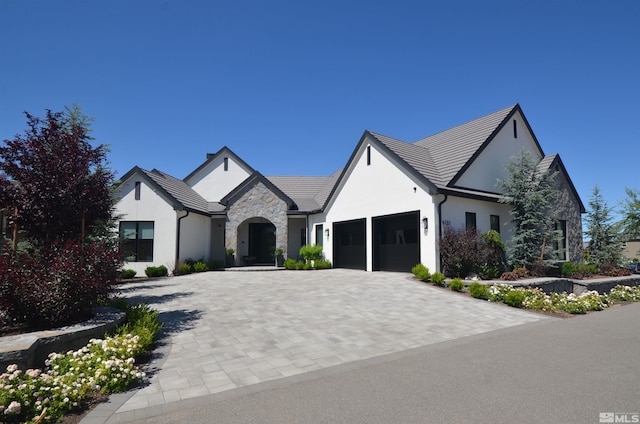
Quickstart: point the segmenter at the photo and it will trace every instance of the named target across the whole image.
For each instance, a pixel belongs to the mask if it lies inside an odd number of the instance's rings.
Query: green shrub
[[[166,266],[162,265],[155,267],[154,266],[150,266],[145,269],[145,274],[149,277],[158,277],[167,276],[168,274],[168,270]]]
[[[449,284],[449,288],[454,291],[458,291],[459,292],[463,290],[464,288],[464,282],[459,278],[454,278]]]
[[[473,281],[469,286],[469,291],[472,297],[486,300],[489,299],[490,291],[489,292],[489,287],[483,284]]]
[[[122,269],[120,273],[120,277],[123,279],[130,279],[134,278],[137,273],[135,270],[131,269]]]
[[[576,264],[572,262],[563,262],[561,266],[561,273],[563,277],[568,277],[572,275],[575,272],[577,268],[577,264]]]
[[[186,263],[183,263],[179,264],[177,272],[181,275],[188,274],[192,273],[192,269],[191,265],[185,262]]]
[[[330,261],[322,259],[320,259],[314,261],[314,268],[317,269],[330,269],[332,265]]]
[[[436,272],[431,275],[431,281],[434,285],[443,286],[446,278],[445,275],[439,272]]]
[[[311,261],[322,259],[322,253],[323,249],[322,245],[305,245],[300,248],[299,252],[300,256],[304,258],[305,262],[309,263]]]
[[[296,261],[295,264],[295,270],[303,270],[306,264],[302,261]]]
[[[295,270],[296,268],[296,262],[294,259],[290,258],[289,258],[285,260],[283,264],[284,268],[288,270]]]
[[[206,262],[202,261],[197,261],[193,266],[193,270],[198,273],[201,272],[205,272],[209,270],[208,264]]]
[[[235,252],[235,250],[231,248],[227,248],[229,249],[226,249],[226,255],[231,256],[229,255],[233,255]]]
[[[412,268],[412,272],[415,276],[417,278],[422,281],[429,281],[431,275],[428,268],[425,265],[421,264],[417,264]]]
[[[140,304],[132,306],[128,304],[123,309],[126,315],[126,323],[116,328],[116,334],[123,336],[129,334],[139,337],[137,349],[130,353],[131,356],[136,356],[150,351],[157,339],[158,334],[163,325],[158,318],[158,311],[151,309],[147,304]]]
[[[510,306],[514,307],[521,308],[526,297],[525,291],[521,290],[510,290],[504,297],[504,303]]]

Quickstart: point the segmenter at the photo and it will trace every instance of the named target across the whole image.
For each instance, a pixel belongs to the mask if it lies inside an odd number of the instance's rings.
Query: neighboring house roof
[[[270,176],[266,178],[290,197],[297,205],[300,212],[314,212],[322,210],[329,195],[331,189],[337,180],[340,170],[329,176]]]
[[[175,210],[187,210],[202,214],[209,214],[209,203],[182,180],[173,177],[156,169],[149,171],[136,166],[122,177],[121,181],[125,181],[137,173],[144,178],[146,182],[169,198]]]

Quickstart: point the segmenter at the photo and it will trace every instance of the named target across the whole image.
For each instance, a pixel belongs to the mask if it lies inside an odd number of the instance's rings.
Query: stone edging
[[[0,372],[4,371],[8,365],[17,364],[20,369],[37,368],[44,368],[44,362],[51,352],[66,352],[70,350],[76,350],[86,345],[91,338],[102,338],[106,332],[113,331],[117,325],[125,321],[125,312],[112,307],[99,307],[94,309],[94,317],[88,321],[65,327],[9,336],[0,337]]]
[[[632,276],[602,278],[590,280],[578,280],[563,278],[539,278],[535,279],[509,282],[500,281],[500,283],[512,284],[515,287],[539,287],[547,293],[554,292],[560,293],[564,292],[571,293],[578,295],[587,291],[594,290],[601,294],[607,293],[614,287],[618,285],[631,286],[636,286],[640,285],[640,275],[630,275]]]

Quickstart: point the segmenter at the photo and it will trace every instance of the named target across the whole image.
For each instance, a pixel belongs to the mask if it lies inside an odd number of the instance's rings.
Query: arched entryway
[[[238,243],[240,247],[240,255],[241,265],[250,265],[273,264],[275,260],[274,253],[276,246],[276,226],[270,221],[264,218],[259,217],[255,217],[245,220],[238,228]]]
[[[255,222],[253,223],[249,223],[249,245],[248,247],[249,257],[255,258],[254,264],[274,264],[274,254],[276,243],[276,229],[275,225],[269,222]]]

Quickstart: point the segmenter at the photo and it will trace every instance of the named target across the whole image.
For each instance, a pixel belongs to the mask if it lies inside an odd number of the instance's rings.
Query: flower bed
[[[17,365],[9,365],[6,371],[0,377],[0,422],[7,423],[54,423],[67,412],[79,406],[93,392],[113,393],[126,390],[131,385],[141,381],[146,375],[134,364],[136,357],[149,350],[160,327],[157,321],[157,313],[144,305],[139,305],[126,310],[129,321],[115,335],[101,339],[91,339],[87,345],[76,351],[71,350],[65,353],[51,353],[45,363],[45,369],[29,369],[25,371],[20,370]]]
[[[573,293],[555,293],[547,294],[539,288],[528,288],[516,287],[506,284],[494,284],[489,289],[489,301],[505,303],[512,306],[548,312],[562,311],[572,314],[582,314],[592,311],[597,311],[607,308],[616,302],[627,301],[640,301],[640,286],[632,287],[619,285],[610,290],[610,294],[600,294],[595,291],[588,291],[577,295]]]

